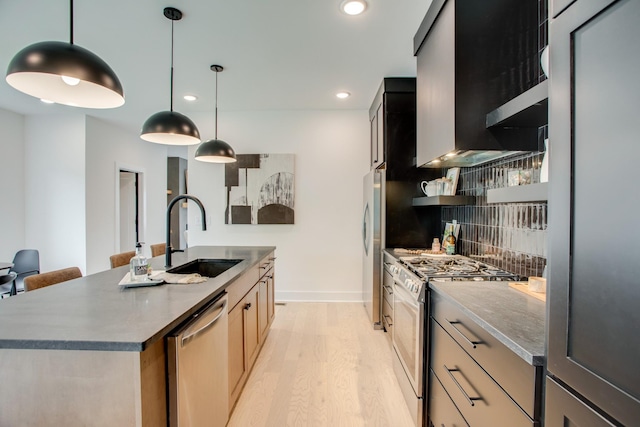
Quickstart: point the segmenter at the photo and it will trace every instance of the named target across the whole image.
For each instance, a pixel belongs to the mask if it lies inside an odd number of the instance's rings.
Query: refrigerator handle
[[[363,226],[362,234],[363,238],[363,243],[366,256],[367,254],[368,256],[369,242],[368,236],[367,234],[368,218],[370,214],[369,211],[369,207],[368,202],[365,207],[363,221],[362,220]]]

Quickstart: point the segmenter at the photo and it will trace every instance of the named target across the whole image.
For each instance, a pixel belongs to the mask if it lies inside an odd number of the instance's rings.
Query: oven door
[[[417,397],[422,397],[423,393],[424,338],[424,304],[419,303],[414,296],[399,283],[394,282],[394,323],[393,346],[397,354]]]

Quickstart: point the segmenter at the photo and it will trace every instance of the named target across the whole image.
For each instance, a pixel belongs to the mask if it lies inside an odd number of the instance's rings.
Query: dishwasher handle
[[[184,347],[192,340],[209,329],[225,314],[227,306],[228,300],[227,298],[223,298],[221,307],[220,308],[220,313],[213,318],[213,319],[203,326],[194,332],[181,338],[181,346]],[[201,315],[214,308],[215,307],[211,307],[203,313]]]

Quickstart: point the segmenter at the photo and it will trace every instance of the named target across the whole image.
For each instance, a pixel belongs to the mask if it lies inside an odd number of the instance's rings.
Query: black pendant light
[[[224,141],[217,139],[217,100],[218,88],[217,81],[218,73],[223,71],[223,67],[219,65],[211,65],[210,69],[216,73],[215,88],[216,88],[215,97],[215,130],[214,139],[209,140],[201,143],[197,149],[195,155],[195,159],[200,161],[214,163],[229,163],[237,161],[233,148],[229,144]]]
[[[13,57],[7,69],[6,78],[7,83],[19,91],[43,100],[76,107],[102,109],[119,107],[125,103],[123,88],[117,76],[107,63],[90,51],[74,44],[73,23],[73,0],[70,0],[70,42],[49,41],[35,43],[24,48]]]
[[[170,111],[164,111],[156,113],[147,119],[143,125],[141,134],[141,138],[147,141],[161,144],[174,145],[192,145],[200,142],[200,134],[194,122],[186,116],[180,113],[173,111],[173,76],[174,72],[173,61],[173,22],[182,19],[182,12],[172,7],[168,7],[164,9],[164,16],[171,20],[171,56]]]

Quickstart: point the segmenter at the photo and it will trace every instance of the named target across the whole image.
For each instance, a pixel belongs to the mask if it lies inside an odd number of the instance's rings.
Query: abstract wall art
[[[294,154],[238,154],[237,162],[225,164],[226,207],[225,214],[225,224],[294,224]]]

